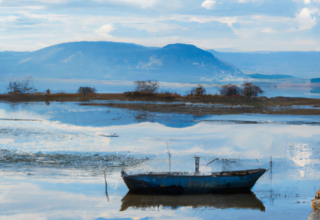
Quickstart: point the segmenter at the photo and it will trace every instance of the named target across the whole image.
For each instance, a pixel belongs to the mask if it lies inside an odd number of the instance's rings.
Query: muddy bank
[[[227,96],[213,95],[191,96],[190,95],[184,96],[177,94],[168,93],[146,94],[139,94],[128,92],[126,93],[102,93],[83,95],[79,94],[63,93],[46,95],[44,94],[15,94],[17,95],[3,94],[0,95],[0,101],[13,102],[45,102],[49,105],[51,101],[68,102],[73,101],[80,102],[84,102],[96,100],[140,101],[149,101],[176,102],[187,103],[185,102],[194,103],[222,104],[234,106],[242,105],[246,106],[261,107],[304,105],[319,107],[320,105],[320,99],[303,98],[295,97],[274,97],[270,98],[264,97],[257,97],[249,98],[241,96]]]
[[[241,96],[232,97],[216,95],[190,96],[182,96],[178,94],[165,93],[153,94],[139,94],[130,92],[114,94],[111,93],[82,95],[78,94],[52,94],[50,95],[38,94],[0,95],[0,100],[13,103],[16,102],[44,102],[48,105],[52,102],[79,102],[83,105],[96,106],[106,106],[132,110],[146,112],[171,113],[189,114],[197,116],[214,115],[245,114],[245,113],[260,114],[298,115],[320,115],[320,99],[281,97],[275,97],[271,98],[263,97],[257,97],[249,98]]]
[[[137,111],[151,112],[166,113],[170,113],[189,114],[197,116],[214,115],[222,115],[243,114],[247,113],[258,114],[265,114],[288,115],[320,115],[320,109],[312,108],[289,108],[273,107],[259,106],[239,105],[235,106],[215,105],[209,105],[205,104],[197,105],[188,103],[174,104],[158,104],[136,103],[82,103],[79,105],[96,106],[105,106],[119,108],[127,109]]]

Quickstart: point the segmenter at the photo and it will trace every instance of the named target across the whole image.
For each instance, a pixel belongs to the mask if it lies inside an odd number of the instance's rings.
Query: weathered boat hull
[[[171,194],[194,193],[228,193],[249,192],[256,182],[266,171],[265,169],[255,169],[257,170],[234,171],[228,172],[214,173],[211,175],[180,175],[176,173],[156,174],[147,174],[129,175],[123,174],[122,176],[125,183],[131,192],[140,193],[167,193]]]

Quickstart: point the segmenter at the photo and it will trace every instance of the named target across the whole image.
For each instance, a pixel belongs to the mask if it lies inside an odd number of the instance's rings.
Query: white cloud
[[[196,16],[182,15],[179,15],[172,17],[169,19],[174,20],[186,22],[192,22],[205,23],[214,22],[218,22],[226,24],[230,27],[232,27],[233,23],[237,23],[238,21],[237,17],[223,17],[205,16]]]
[[[313,9],[311,10],[307,8],[303,8],[300,13],[296,16],[295,20],[297,21],[299,26],[299,30],[303,30],[312,28],[315,24],[316,26],[316,17],[314,16],[313,15],[320,12],[319,11],[318,9]]]
[[[28,18],[33,19],[45,19],[50,22],[55,21],[57,21],[64,22],[64,23],[68,21],[67,15],[57,14],[49,14],[51,13],[43,14],[38,14],[26,12],[23,12],[20,14]]]
[[[310,4],[311,2],[311,0],[304,0],[305,5],[306,4]]]
[[[0,17],[0,22],[10,22],[18,20],[18,17],[16,16],[3,16],[5,17]]]
[[[260,1],[264,1],[262,0],[240,0],[237,2],[242,3],[255,2]]]
[[[143,8],[147,8],[153,6],[156,2],[156,0],[115,0],[118,2],[123,2],[125,3],[139,6]]]
[[[299,13],[295,15],[295,18],[286,17],[282,16],[271,16],[257,15],[253,15],[251,16],[251,20],[247,20],[252,23],[253,21],[255,26],[261,25],[262,24],[270,26],[271,27],[265,28],[260,32],[266,33],[270,33],[274,32],[273,30],[277,29],[282,31],[278,31],[278,32],[285,33],[295,31],[299,31],[309,29],[316,25],[317,21],[317,16],[320,15],[319,10],[316,8],[313,9],[303,8]],[[249,29],[253,30],[255,29],[251,28]],[[299,28],[295,28],[293,27],[298,27]]]
[[[71,0],[35,0],[38,2],[50,4],[64,4],[70,1]]]
[[[182,29],[182,27],[178,25],[174,24],[169,24],[153,20],[148,20],[150,21],[139,22],[133,21],[132,23],[128,22],[127,24],[122,24],[125,26],[135,28],[138,30],[144,30],[150,33],[154,33],[168,31],[176,29]]]
[[[38,10],[43,10],[48,8],[44,6],[38,6],[34,5],[36,6],[23,6],[22,9]]]
[[[278,50],[308,50],[319,50],[320,41],[316,39],[316,33],[311,33],[307,36],[303,36],[303,30],[314,28],[317,23],[319,11],[312,6],[316,0],[310,0],[310,4],[306,5],[304,9],[300,8],[296,15],[268,15],[268,13],[251,12],[246,14],[231,13],[225,14],[216,6],[221,2],[216,0],[201,0],[203,9],[208,8],[216,8],[218,13],[214,15],[186,14],[191,12],[182,12],[183,6],[179,11],[167,10],[164,6],[169,0],[153,0],[149,1],[139,0],[90,0],[93,8],[98,6],[106,10],[101,14],[92,10],[69,14],[66,10],[60,11],[52,11],[44,2],[51,4],[48,0],[34,0],[29,4],[19,4],[21,0],[10,0],[19,3],[9,7],[1,7],[0,24],[0,50],[33,50],[64,42],[77,41],[98,41],[105,40],[121,42],[130,42],[150,46],[165,46],[166,44],[179,42],[193,44],[204,48],[222,47],[240,50],[265,50],[271,48]],[[215,32],[207,27],[223,24],[231,28],[218,28],[214,34],[198,35],[200,31]],[[133,7],[148,8],[152,7],[156,9],[153,14],[144,14],[141,10]],[[264,44],[258,41],[259,37],[269,37],[276,33],[278,38],[264,39]],[[108,17],[108,9],[113,10],[122,10]],[[241,4],[247,2],[257,4],[263,1],[242,0]],[[54,0],[54,3],[72,2],[75,0]],[[299,45],[286,44],[299,39]],[[300,30],[299,36],[290,34],[294,31],[298,34]],[[304,0],[300,0],[300,5],[304,4]],[[110,4],[119,6],[110,8]],[[194,6],[201,6],[198,1]],[[35,2],[43,2],[37,6]],[[114,34],[115,27],[119,31]],[[238,0],[232,0],[238,3],[240,4]],[[120,7],[126,5],[131,7]],[[130,9],[130,13],[125,12]]]
[[[102,26],[94,32],[96,33],[96,34],[104,36],[110,36],[109,34],[113,29],[114,31],[114,28],[112,24],[106,24]]]
[[[260,31],[263,33],[275,33],[275,29],[274,31],[273,29],[268,27],[269,28],[264,28]]]
[[[214,6],[216,2],[217,1],[211,0],[206,0],[202,3],[201,7],[208,9],[212,9]]]
[[[148,8],[154,6],[157,2],[157,0],[94,0],[92,1],[101,2],[111,2],[119,4],[119,3],[122,4],[127,4],[137,6],[143,8]]]

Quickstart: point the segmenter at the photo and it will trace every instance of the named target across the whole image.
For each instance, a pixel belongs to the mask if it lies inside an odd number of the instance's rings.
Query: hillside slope
[[[168,45],[162,48],[146,47],[134,44],[109,42],[74,42],[56,45],[32,52],[0,52],[0,70],[2,75],[20,77],[18,76],[30,75],[37,78],[82,78],[120,80],[131,80],[154,79],[167,81],[186,82],[199,82],[205,78],[246,77],[238,68],[217,58],[210,53],[192,45],[180,44],[174,44]]]

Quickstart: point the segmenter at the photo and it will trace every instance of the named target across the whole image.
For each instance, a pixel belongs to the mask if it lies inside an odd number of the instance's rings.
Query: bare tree
[[[226,84],[228,85],[223,85],[221,89],[220,90],[220,95],[226,96],[239,95],[242,93],[242,89],[240,88],[235,84]]]
[[[32,77],[28,77],[28,78],[18,81],[10,82],[8,88],[7,86],[7,90],[10,92],[8,93],[32,93],[37,91],[33,85],[32,82]]]
[[[206,93],[206,89],[200,84],[198,86],[193,88],[191,91],[191,95],[201,96],[205,94]]]
[[[51,93],[50,89],[47,89],[46,94],[48,95],[52,94]]]
[[[145,93],[156,93],[159,89],[159,82],[156,80],[149,80],[145,81],[135,81],[134,84],[136,87],[135,91]]]
[[[247,97],[255,97],[259,95],[259,94],[263,94],[264,92],[261,88],[257,86],[252,83],[246,83],[242,84],[242,94]]]
[[[84,95],[92,93],[96,93],[97,90],[93,87],[79,87],[78,91],[76,91],[80,94],[83,94]]]

